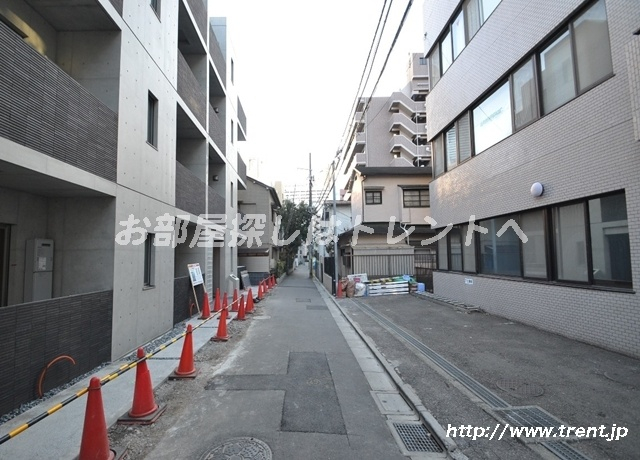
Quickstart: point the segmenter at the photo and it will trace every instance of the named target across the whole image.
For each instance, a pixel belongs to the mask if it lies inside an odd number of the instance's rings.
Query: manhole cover
[[[272,460],[272,452],[267,444],[257,439],[248,437],[234,438],[227,441],[201,456],[199,460]]]
[[[544,395],[544,389],[541,385],[527,381],[523,379],[501,379],[496,382],[497,387],[510,394],[517,397],[538,397]]]

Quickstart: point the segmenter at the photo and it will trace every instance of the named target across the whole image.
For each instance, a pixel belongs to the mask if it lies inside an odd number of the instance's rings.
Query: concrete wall
[[[370,205],[364,204],[363,218],[363,222],[389,222],[391,217],[395,217],[396,222],[403,222],[413,224],[425,224],[424,218],[430,214],[430,208],[403,208],[403,190],[400,186],[414,185],[423,187],[427,187],[431,178],[425,175],[417,176],[367,176],[365,180],[360,181],[365,192],[369,186],[376,190],[380,187],[385,187],[382,191],[382,204],[376,205]]]
[[[634,137],[629,88],[628,67],[625,50],[640,22],[640,10],[632,2],[606,1],[611,42],[614,76],[437,179],[431,183],[432,214],[439,225],[467,222],[471,214],[481,219],[624,189],[626,193],[633,287],[640,287],[640,214],[638,204],[640,197],[640,146]],[[640,356],[640,339],[636,326],[640,319],[640,299],[635,292],[613,292],[567,286],[475,276],[473,285],[464,285],[465,275],[437,271],[434,275],[434,290],[436,294],[477,305],[488,311],[621,352]],[[426,101],[429,137],[435,136],[534,49],[556,27],[572,14],[583,2],[578,0],[559,2],[548,0],[525,2],[502,0],[495,11],[433,89]],[[426,20],[428,36],[434,38],[459,2],[451,1],[431,2],[433,8]],[[535,199],[529,192],[532,183],[540,181],[545,187],[544,196]]]

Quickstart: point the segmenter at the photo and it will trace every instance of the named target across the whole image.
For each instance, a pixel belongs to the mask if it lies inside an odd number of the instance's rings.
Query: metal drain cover
[[[523,379],[515,379],[501,379],[496,382],[496,386],[500,389],[516,397],[538,397],[544,395],[544,388],[540,385],[536,383],[533,383]]]
[[[562,425],[568,425],[537,406],[522,406],[503,409],[495,409],[495,412],[511,425],[518,427],[554,427],[558,428]]]
[[[394,422],[393,426],[401,439],[407,451],[412,452],[442,452],[442,449],[438,443],[427,430],[424,425],[416,423],[400,423]]]
[[[199,460],[272,460],[272,453],[268,445],[262,441],[255,438],[247,437],[241,437],[228,440],[201,456]]]

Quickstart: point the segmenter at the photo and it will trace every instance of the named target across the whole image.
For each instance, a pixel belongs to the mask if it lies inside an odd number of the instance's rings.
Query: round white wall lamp
[[[544,191],[544,186],[539,182],[534,182],[531,187],[530,192],[533,197],[539,197],[543,195]]]

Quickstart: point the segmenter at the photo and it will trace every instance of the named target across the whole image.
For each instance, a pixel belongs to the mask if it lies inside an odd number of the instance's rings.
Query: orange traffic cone
[[[246,320],[245,311],[245,302],[244,297],[242,294],[240,297],[238,311],[237,315],[235,319],[238,320],[242,321]]]
[[[215,298],[214,303],[214,312],[219,312],[221,309],[220,296],[220,292],[219,288],[216,288]]]
[[[263,300],[264,294],[263,289],[263,285],[262,280],[259,284],[257,296],[258,296],[258,301],[259,301]]]
[[[193,339],[192,338],[192,327],[190,323],[187,328],[180,360],[179,365],[168,377],[171,380],[187,378],[195,378],[198,372],[194,365]]]
[[[109,447],[106,421],[101,392],[101,385],[99,377],[92,377],[89,384],[85,416],[79,457],[78,460],[113,460],[116,456],[116,452]]]
[[[252,290],[250,287],[248,291],[247,298],[245,312],[248,314],[253,314],[254,312],[254,302],[253,297]]]
[[[231,309],[232,312],[237,312],[239,307],[238,300],[238,292],[237,288],[235,288],[233,294]]]
[[[338,280],[337,287],[337,291],[336,296],[337,298],[341,298],[343,297],[342,284],[341,280]]]
[[[209,302],[209,298],[206,289],[204,289],[203,304],[202,313],[199,319],[206,319],[210,318],[211,314]]]
[[[159,407],[156,403],[154,397],[151,377],[146,360],[138,362],[136,369],[136,376],[133,401],[132,407],[128,414],[118,419],[118,423],[123,424],[141,424],[146,425],[154,423],[165,410],[167,406]],[[137,357],[138,361],[145,356],[143,348],[138,348],[137,353]]]
[[[215,336],[210,340],[215,341],[225,341],[229,340],[229,335],[228,337],[227,331],[226,322],[228,314],[228,308],[223,308],[219,318],[219,322],[216,336]]]

